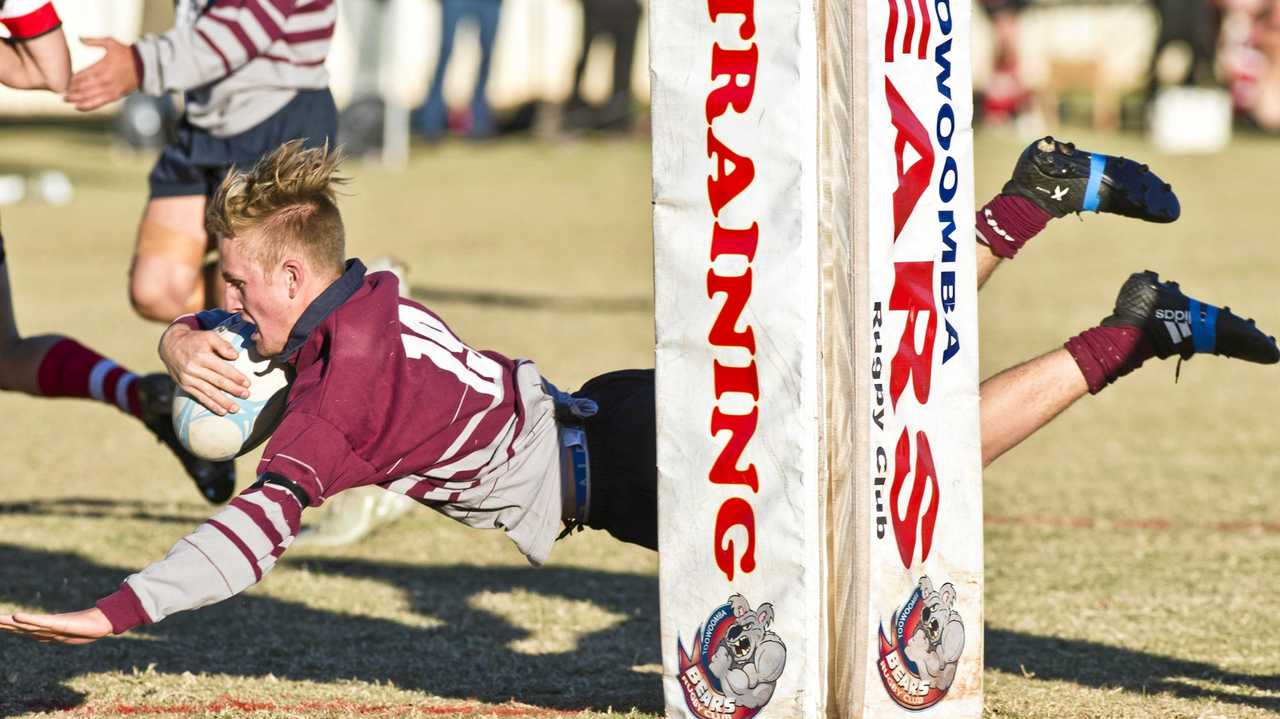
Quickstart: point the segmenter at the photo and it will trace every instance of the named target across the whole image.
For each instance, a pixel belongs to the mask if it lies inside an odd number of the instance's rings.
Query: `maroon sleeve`
[[[133,589],[127,584],[122,584],[118,591],[98,601],[95,606],[104,613],[112,625],[112,633],[118,635],[142,625],[151,623]]]
[[[306,492],[313,506],[319,504],[320,498],[328,495],[330,487],[344,488],[361,484],[374,474],[374,469],[354,452],[346,435],[324,418],[310,413],[290,409],[272,435],[258,467],[259,476],[274,475],[288,480]]]
[[[130,49],[136,76],[139,86],[143,83],[145,74],[145,66],[138,50],[136,44],[131,44]]]

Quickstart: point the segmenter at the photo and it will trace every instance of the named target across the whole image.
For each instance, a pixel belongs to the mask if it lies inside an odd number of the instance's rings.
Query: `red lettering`
[[[928,132],[898,92],[890,79],[886,76],[886,96],[891,115],[892,123],[897,132],[894,151],[896,159],[898,186],[894,193],[894,240],[897,240],[921,197],[927,189],[931,179],[934,162],[934,152]],[[904,168],[904,151],[908,144],[915,150],[919,157],[909,168]]]
[[[734,561],[736,544],[731,540],[726,540],[726,534],[732,527],[741,526],[747,531],[747,545],[742,555],[739,566],[745,574],[755,570],[755,530],[754,513],[750,504],[743,499],[734,497],[727,500],[722,504],[717,515],[714,535],[716,564],[729,581],[733,580],[735,572]]]
[[[707,147],[708,157],[716,159],[716,173],[707,177],[708,195],[713,215],[717,216],[724,207],[750,185],[754,178],[754,165],[749,158],[736,154],[714,136],[713,130],[709,126],[707,134]]]
[[[717,44],[712,47],[711,68],[712,87],[705,101],[707,128],[707,155],[715,165],[707,180],[707,195],[712,215],[717,216],[755,180],[754,162],[730,149],[716,138],[711,123],[731,110],[739,114],[746,113],[753,99],[759,62],[759,50],[753,42],[744,49],[727,49]],[[707,337],[712,346],[742,347],[754,358],[755,344],[753,328],[746,322],[737,330],[752,292],[751,266],[759,240],[759,225],[753,222],[748,229],[727,229],[715,223],[709,257],[713,264],[722,255],[745,256],[748,266],[741,275],[723,276],[710,269],[707,275],[707,297],[714,301],[719,294],[726,295]],[[714,554],[717,566],[732,581],[738,568],[745,574],[755,571],[756,525],[752,505],[741,497],[731,497],[722,503],[717,514],[714,531]],[[754,404],[748,414],[729,414],[716,407],[711,414],[710,429],[713,438],[727,431],[728,437],[707,476],[713,484],[747,486],[753,493],[758,491],[758,472],[750,462],[740,470],[739,463],[758,426],[759,411]],[[729,393],[743,393],[758,401],[760,393],[757,367],[753,358],[744,366],[713,363],[716,400]],[[754,0],[708,0],[708,11],[713,24],[723,15],[742,16],[739,34],[744,41],[755,37]],[[746,545],[739,557],[735,542],[726,535],[737,526],[746,530]]]
[[[708,0],[708,7],[710,18],[714,23],[721,14],[731,14],[742,15],[744,19],[739,32],[741,39],[750,40],[755,35],[754,8],[754,0]]]
[[[722,413],[719,408],[714,409],[711,419],[711,431],[714,436],[725,430],[731,432],[728,441],[716,459],[709,476],[711,482],[718,484],[736,484],[748,486],[753,492],[758,492],[758,474],[753,464],[749,463],[745,469],[739,469],[738,464],[747,445],[753,436],[757,426],[758,413],[754,406],[749,414],[743,415]]]
[[[887,0],[888,4],[888,19],[885,40],[885,55],[884,59],[886,63],[893,62],[895,57],[894,52],[894,42],[896,37],[898,21],[898,9],[897,0]]]
[[[727,50],[716,44],[713,48],[711,70],[711,78],[714,83],[720,78],[726,78],[726,82],[712,90],[706,101],[706,117],[708,124],[725,112],[730,105],[737,113],[745,113],[750,105],[755,87],[758,64],[758,49],[754,43],[745,50]]]
[[[898,0],[888,0],[888,18],[885,37],[884,61],[888,63],[895,62],[894,45],[897,33],[899,15]],[[921,21],[921,33],[919,39],[917,57],[926,60],[929,37],[931,33],[932,17],[928,8],[927,0],[917,0]],[[912,4],[913,0],[903,0],[907,16],[905,30],[902,40],[902,52],[909,55],[912,51],[912,43],[915,38],[916,10]]]
[[[743,366],[722,365],[718,360],[714,362],[714,373],[715,392],[717,399],[730,392],[737,392],[749,394],[755,400],[759,399],[758,375],[754,359],[750,364]]]
[[[916,463],[912,473],[909,431],[905,427],[896,446],[895,468],[894,477],[889,498],[892,524],[901,559],[906,568],[911,568],[916,544],[918,526],[921,543],[921,564],[927,559],[930,552],[940,501],[939,486],[929,443],[925,432],[916,432]],[[908,472],[913,474],[913,481],[904,517],[899,511],[899,497]],[[932,489],[929,505],[921,516],[921,508],[926,488]]]
[[[754,356],[755,346],[753,329],[749,324],[740,333],[736,328],[752,291],[752,273],[749,267],[743,275],[725,277],[709,270],[707,278],[707,290],[709,299],[720,293],[726,294],[725,303],[716,317],[708,337],[711,344],[724,347],[736,346],[745,348]]]
[[[929,38],[931,33],[931,28],[932,18],[927,5],[927,0],[918,0],[919,7],[922,18],[922,29],[918,47],[918,52],[917,57],[925,60],[928,56],[927,51]],[[904,50],[904,52],[910,53],[909,44]]]
[[[916,400],[922,404],[927,403],[931,384],[932,360],[937,328],[937,314],[934,303],[933,284],[933,262],[895,262],[895,280],[889,303],[890,311],[908,311],[907,319],[891,365],[890,390],[891,401],[895,409],[908,381],[912,381]],[[922,312],[928,315],[922,348],[916,348],[917,323]]]
[[[714,261],[724,254],[745,256],[748,262],[752,261],[757,248],[759,227],[757,222],[745,230],[724,228],[717,223],[714,227],[711,248],[711,260]]]

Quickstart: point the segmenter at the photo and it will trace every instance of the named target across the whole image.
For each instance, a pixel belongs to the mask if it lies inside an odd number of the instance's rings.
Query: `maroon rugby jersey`
[[[376,484],[414,498],[472,527],[502,528],[535,565],[544,562],[559,530],[561,516],[557,433],[552,402],[533,363],[475,350],[462,343],[440,318],[415,302],[399,297],[396,277],[385,271],[368,275],[359,260],[352,260],[344,274],[307,308],[293,329],[283,354],[297,369],[284,418],[269,440],[259,467],[259,482],[236,497],[226,508],[176,545],[165,559],[128,578],[119,591],[98,603],[118,632],[224,599],[258,582],[290,544],[299,527],[301,512],[348,488]],[[198,317],[205,329],[228,315],[215,311]]]

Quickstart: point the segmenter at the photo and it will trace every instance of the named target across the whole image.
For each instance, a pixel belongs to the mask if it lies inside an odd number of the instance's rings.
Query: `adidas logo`
[[[1164,324],[1168,332],[1173,343],[1177,344],[1186,339],[1191,337],[1191,330],[1189,322],[1176,322],[1165,319]]]
[[[1173,343],[1178,344],[1191,336],[1190,320],[1191,316],[1189,311],[1182,309],[1177,310],[1171,309],[1156,309],[1155,318],[1162,321],[1168,332]]]

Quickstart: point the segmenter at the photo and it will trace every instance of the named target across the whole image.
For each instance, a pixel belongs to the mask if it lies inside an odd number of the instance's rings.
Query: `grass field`
[[[1184,366],[1175,385],[1173,363],[1153,364],[1077,407],[988,470],[985,480],[987,524],[987,714],[992,717],[1259,717],[1280,715],[1280,516],[1279,370],[1198,357]],[[0,716],[527,717],[624,715],[652,718],[661,712],[655,556],[589,531],[561,542],[548,567],[534,571],[502,535],[469,530],[422,509],[350,549],[292,551],[261,585],[228,602],[84,648],[47,647],[0,636]],[[536,359],[546,375],[569,387],[607,369],[652,365],[652,275],[647,144],[638,141],[456,146],[419,151],[403,174],[352,164],[356,182],[345,206],[352,255],[400,255],[420,296],[473,345]],[[1145,267],[1180,280],[1189,292],[1255,316],[1263,327],[1280,329],[1274,168],[1280,167],[1280,144],[1243,138],[1226,154],[1210,158],[1158,158],[1129,138],[1089,138],[1086,145],[1144,157],[1181,191],[1185,218],[1173,227],[1144,226],[1113,217],[1060,220],[994,277],[981,298],[984,375],[1053,347],[1105,315],[1124,276]],[[0,610],[78,610],[114,588],[125,575],[162,554],[209,513],[175,464],[136,423],[101,405],[0,396]],[[97,133],[73,129],[0,131],[0,172],[61,167],[77,185],[75,204],[60,209],[30,202],[1,210],[19,319],[25,333],[64,331],[137,370],[155,370],[158,327],[135,320],[127,306],[125,278],[150,158],[113,153]],[[979,195],[997,190],[1022,143],[1002,136],[979,136]],[[240,462],[242,482],[253,474],[252,458]]]

